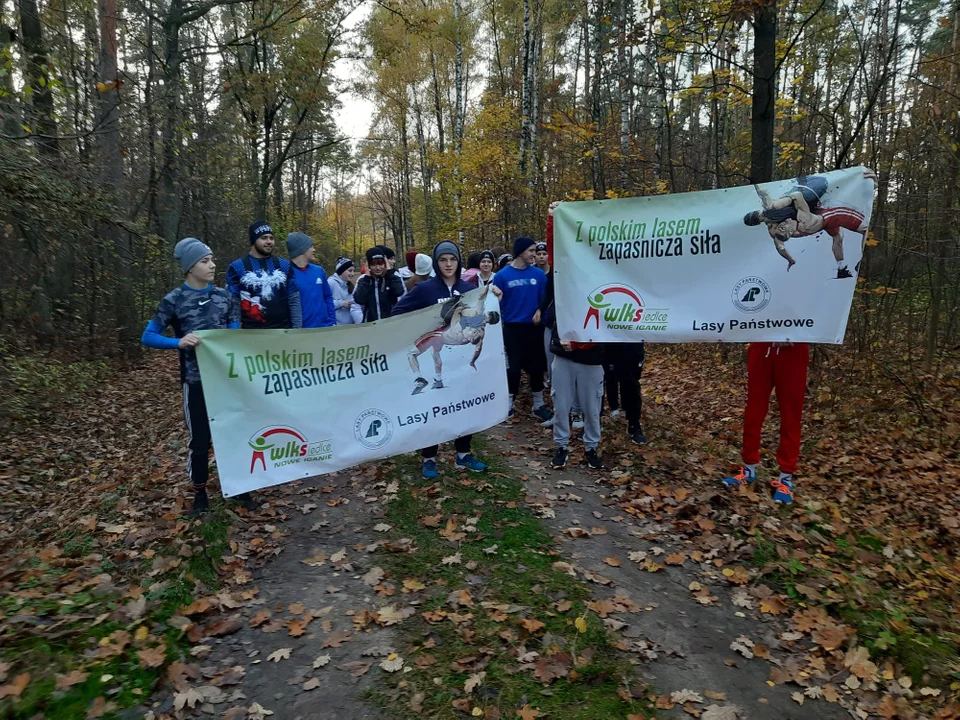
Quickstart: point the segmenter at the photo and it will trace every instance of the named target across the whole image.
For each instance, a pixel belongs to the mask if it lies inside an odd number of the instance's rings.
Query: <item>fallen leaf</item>
[[[486,676],[485,670],[480,672],[476,673],[469,676],[464,685],[464,692],[470,694],[483,682]]]
[[[516,710],[516,715],[523,720],[535,720],[542,715],[538,710],[531,708],[529,704],[525,704],[522,708]]]
[[[304,691],[309,691],[315,689],[320,686],[321,682],[320,678],[315,677],[308,680],[301,686]]]
[[[284,659],[289,659],[293,648],[279,648],[269,655],[268,654],[267,660],[277,663]]]
[[[390,653],[379,665],[385,672],[396,672],[403,668],[404,664],[404,660],[394,653]]]
[[[336,666],[340,669],[349,672],[354,677],[359,677],[367,673],[374,663],[371,662],[353,661]]]
[[[55,678],[56,683],[55,688],[57,691],[67,689],[75,685],[85,682],[89,676],[89,673],[83,672],[78,670],[74,670],[65,674],[56,673]]]
[[[379,584],[385,576],[385,571],[379,567],[372,567],[366,574],[362,576],[362,581],[367,585],[373,587]]]
[[[321,649],[331,647],[335,648],[340,646],[351,638],[351,633],[343,630],[338,630],[327,637],[321,645]]]
[[[620,567],[622,563],[614,556],[603,557],[603,562],[613,567]]]
[[[156,647],[140,650],[136,653],[138,657],[141,665],[146,668],[154,668],[161,667],[166,661],[165,647]]]

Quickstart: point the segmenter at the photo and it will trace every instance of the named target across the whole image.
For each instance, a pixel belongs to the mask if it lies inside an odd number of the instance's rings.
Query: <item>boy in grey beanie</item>
[[[313,263],[315,257],[315,250],[312,238],[301,232],[291,232],[286,239],[296,285],[299,291],[303,328],[331,327],[337,323],[333,297],[324,269]]]
[[[206,490],[211,436],[195,349],[202,342],[195,332],[202,330],[236,328],[240,326],[239,305],[227,290],[213,285],[216,266],[210,248],[196,238],[185,238],[175,245],[174,256],[186,276],[185,281],[162,299],[153,317],[147,325],[141,339],[142,344],[152,348],[178,350],[180,357],[180,378],[184,399],[185,418],[188,432],[187,470],[194,489],[194,497],[190,516],[197,517],[207,511],[209,502]],[[168,325],[172,328],[174,336],[170,337],[163,334]],[[246,504],[253,502],[247,493],[246,501],[241,495],[237,497]]]

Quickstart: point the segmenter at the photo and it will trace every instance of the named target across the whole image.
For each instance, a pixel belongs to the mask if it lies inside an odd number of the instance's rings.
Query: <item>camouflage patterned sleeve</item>
[[[294,274],[294,267],[292,263],[287,268],[288,272],[287,276],[289,312],[291,323],[291,328],[298,329],[303,328],[302,317],[302,309],[300,292]]]
[[[228,313],[228,321],[227,325],[229,329],[239,329],[241,326],[240,301],[239,296],[232,294],[228,289],[227,293],[230,303]]]
[[[154,325],[160,327],[160,332],[164,331],[176,315],[176,295],[175,291],[167,294],[161,301],[151,321]]]

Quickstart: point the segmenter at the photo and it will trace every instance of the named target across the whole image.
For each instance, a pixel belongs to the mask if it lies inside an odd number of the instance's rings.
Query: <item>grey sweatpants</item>
[[[598,447],[601,435],[600,413],[602,405],[604,372],[602,365],[589,365],[574,362],[554,355],[552,367],[552,385],[551,390],[554,402],[554,418],[553,433],[554,441],[557,446],[567,448],[570,437],[570,413],[575,404],[583,414],[584,424],[584,446],[586,450],[594,450]]]

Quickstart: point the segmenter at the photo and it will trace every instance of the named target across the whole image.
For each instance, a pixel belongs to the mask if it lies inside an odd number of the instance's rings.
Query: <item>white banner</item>
[[[337,470],[364,462],[408,452],[489,428],[505,420],[509,407],[498,300],[484,289],[418,312],[368,324],[304,330],[219,330],[202,332],[197,353],[223,496],[228,496]]]
[[[872,210],[875,184],[870,173],[861,167],[752,186],[649,197],[561,203],[554,212],[554,264],[558,325],[563,339],[600,342],[712,342],[788,341],[842,344]]]

